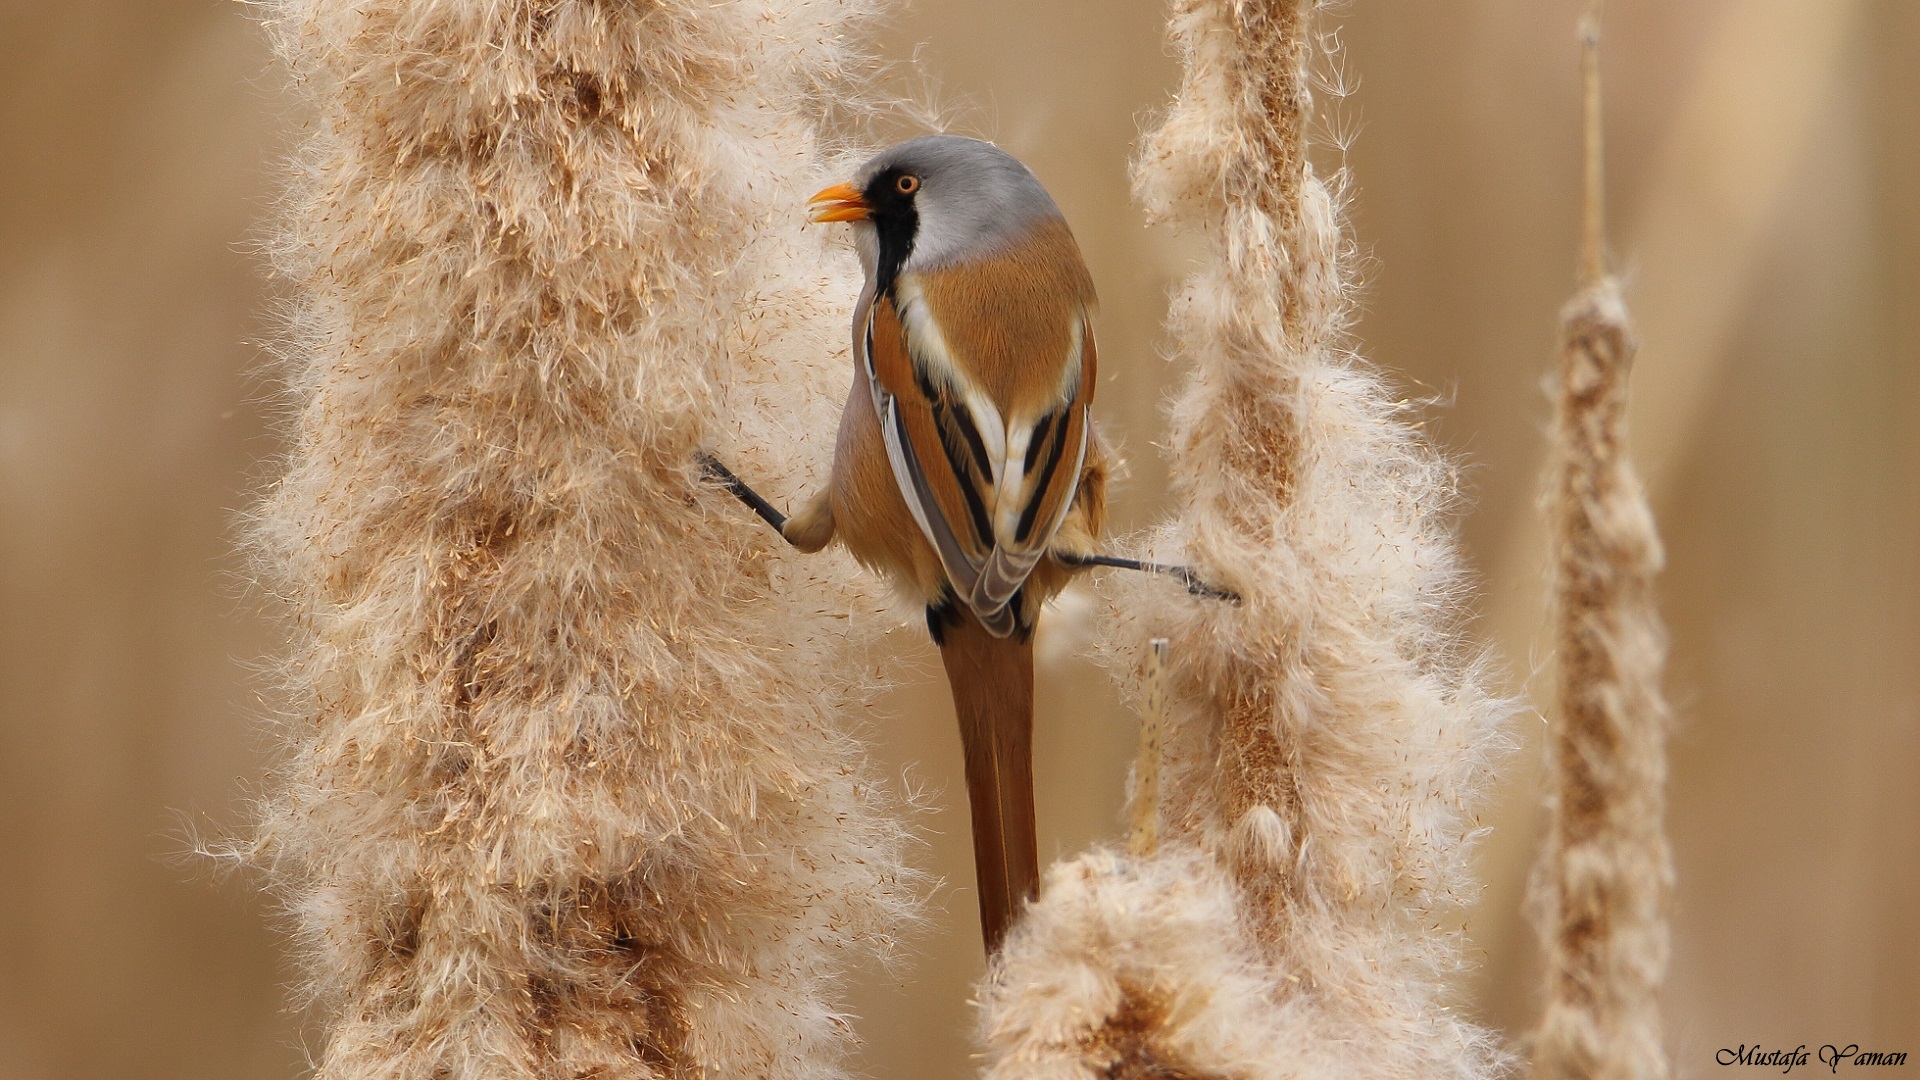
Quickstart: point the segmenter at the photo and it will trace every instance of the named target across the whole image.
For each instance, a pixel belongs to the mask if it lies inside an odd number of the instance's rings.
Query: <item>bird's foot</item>
[[[1242,600],[1236,592],[1206,583],[1191,567],[1149,562],[1121,557],[1094,554],[1084,555],[1055,552],[1054,557],[1060,562],[1070,566],[1087,567],[1108,567],[1163,574],[1176,578],[1185,585],[1189,593],[1238,604]]]
[[[732,494],[784,537],[787,517],[761,496],[711,454],[702,451],[698,456],[704,472],[709,476],[717,480]]]

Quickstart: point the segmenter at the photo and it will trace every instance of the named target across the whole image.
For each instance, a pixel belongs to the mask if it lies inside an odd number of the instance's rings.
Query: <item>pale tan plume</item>
[[[1303,1080],[1489,1080],[1503,1067],[1491,1037],[1452,1006],[1463,956],[1454,911],[1477,894],[1468,871],[1474,804],[1505,715],[1460,628],[1463,588],[1447,515],[1457,479],[1423,435],[1398,390],[1354,352],[1351,241],[1340,220],[1338,188],[1314,168],[1313,63],[1337,37],[1315,26],[1315,0],[1173,0],[1169,27],[1184,70],[1180,91],[1135,161],[1135,191],[1152,216],[1190,226],[1205,243],[1168,319],[1173,357],[1187,370],[1171,412],[1169,479],[1179,510],[1138,554],[1184,563],[1239,597],[1239,604],[1189,597],[1145,575],[1104,579],[1120,601],[1104,654],[1125,685],[1137,685],[1145,640],[1170,639],[1158,848],[1144,859],[1097,851],[1051,870],[1046,891],[1009,937],[980,1000],[992,1080],[1072,1076],[1293,1077]]]
[[[253,518],[255,557],[290,618],[282,747],[257,827],[236,852],[269,874],[304,962],[302,995],[317,1006],[313,1074],[321,1080],[733,1077],[816,1080],[846,1075],[845,969],[859,956],[885,953],[915,906],[903,819],[844,721],[871,698],[846,672],[879,628],[827,614],[867,604],[852,568],[792,557],[702,474],[697,455],[710,449],[784,489],[817,482],[846,359],[841,295],[858,283],[792,212],[818,180],[821,116],[848,84],[842,33],[865,0],[610,4],[589,0],[273,0],[261,6],[309,117],[273,251],[291,297],[282,347],[291,425],[288,457]]]
[[[1039,879],[1032,782],[1033,648],[1030,636],[994,637],[970,612],[955,604],[956,617],[946,622],[941,640],[941,653],[960,726],[970,807],[982,928],[987,952],[993,954],[1025,904],[1037,896]]]
[[[1562,312],[1551,522],[1555,555],[1556,714],[1550,747],[1552,828],[1533,881],[1534,918],[1541,931],[1547,966],[1546,1004],[1533,1041],[1533,1080],[1666,1080],[1673,1072],[1663,1049],[1658,997],[1670,950],[1667,914],[1675,867],[1664,827],[1668,706],[1660,687],[1666,640],[1653,581],[1664,560],[1652,512],[1628,451],[1626,409],[1636,343],[1619,284],[1606,265],[1598,50],[1600,6],[1595,2],[1583,27],[1586,103],[1586,224],[1582,248],[1582,288]]]

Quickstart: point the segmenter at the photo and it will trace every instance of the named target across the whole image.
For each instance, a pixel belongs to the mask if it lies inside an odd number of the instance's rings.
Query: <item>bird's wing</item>
[[[1089,409],[1098,363],[1084,312],[1076,314],[1070,355],[1055,399],[1043,402],[1030,419],[1005,420],[991,399],[970,385],[945,353],[937,328],[922,318],[903,320],[891,297],[871,300],[858,337],[895,478],[910,511],[940,558],[955,593],[991,631],[1002,636],[1016,629],[1017,615],[1008,604],[1037,565],[1073,502],[1089,440]]]
[[[994,495],[992,459],[975,418],[963,401],[914,364],[907,336],[891,297],[881,296],[870,302],[858,340],[894,477],[909,510],[938,555],[957,596],[970,597],[993,550],[994,532],[990,512]]]
[[[995,545],[974,586],[968,602],[978,611],[1002,607],[1018,591],[1046,552],[1075,498],[1090,438],[1090,407],[1097,376],[1097,352],[1084,311],[1078,315],[1071,338],[1071,356],[1060,385],[1060,398],[1047,403],[1031,423],[1017,423],[1008,430],[1008,450],[997,493]]]

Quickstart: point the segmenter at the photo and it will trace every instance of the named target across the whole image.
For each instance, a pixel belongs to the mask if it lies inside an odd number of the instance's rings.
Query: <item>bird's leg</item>
[[[801,504],[792,516],[783,514],[713,456],[703,452],[699,456],[703,470],[774,529],[795,549],[810,554],[822,550],[834,536],[835,526],[829,489],[823,489]]]
[[[1083,555],[1054,551],[1053,557],[1068,566],[1089,567],[1107,567],[1165,574],[1181,581],[1191,594],[1238,603],[1241,598],[1237,593],[1206,583],[1190,567],[1155,563],[1121,557],[1092,554]]]
[[[729,469],[710,454],[702,452],[699,456],[703,469],[707,474],[721,482],[726,489],[784,537],[787,517],[756,492]]]
[[[1191,594],[1238,603],[1241,597],[1236,593],[1207,583],[1190,567],[1149,562],[1122,557],[1093,554],[1082,555],[1055,550],[1052,556],[1062,564],[1078,567],[1105,567],[1164,574],[1181,581]],[[704,471],[723,485],[727,490],[791,543],[803,550],[817,550],[817,545],[802,544],[787,536],[788,518],[712,455],[702,452],[699,457]]]

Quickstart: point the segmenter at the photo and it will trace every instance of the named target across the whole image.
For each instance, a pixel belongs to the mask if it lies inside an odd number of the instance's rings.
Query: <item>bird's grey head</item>
[[[887,269],[913,271],[931,269],[985,256],[1021,240],[1038,221],[1060,218],[1060,211],[1033,173],[1016,159],[988,143],[954,135],[930,135],[909,140],[882,151],[862,167],[851,187],[858,191],[869,215],[858,227],[859,246],[870,277],[889,253],[902,264]]]

